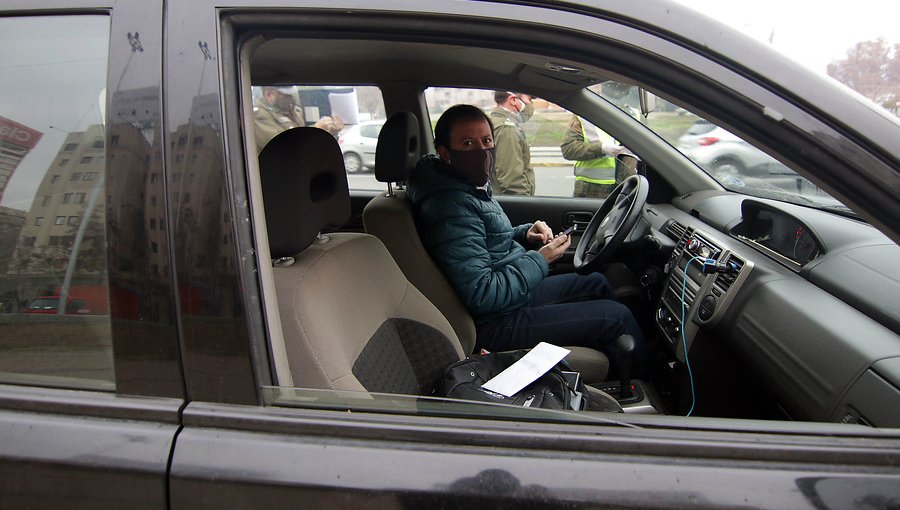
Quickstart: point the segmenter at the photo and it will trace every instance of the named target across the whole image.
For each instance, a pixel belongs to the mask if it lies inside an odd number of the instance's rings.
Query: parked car
[[[343,155],[345,168],[348,173],[356,173],[372,169],[375,164],[375,151],[380,130],[384,123],[384,119],[372,121],[366,121],[347,127],[339,134],[338,141]]]
[[[739,137],[712,123],[704,120],[697,120],[679,139],[677,148],[703,168],[720,177],[766,175],[772,173],[794,173],[783,164],[753,146]]]
[[[900,498],[900,212],[900,121],[758,43],[673,2],[409,1],[159,0],[6,0],[0,8],[0,139],[4,156],[0,235],[15,245],[0,251],[0,294],[29,301],[57,286],[106,288],[109,313],[83,316],[0,314],[0,508],[644,508],[892,508]],[[443,366],[432,355],[471,355],[473,323],[464,308],[452,315],[416,278],[403,247],[418,235],[401,185],[377,191],[345,188],[338,143],[313,128],[296,128],[317,142],[257,158],[251,92],[253,85],[378,87],[388,116],[407,111],[411,131],[385,173],[401,180],[409,162],[434,150],[425,87],[515,90],[544,99],[601,128],[640,158],[633,188],[605,206],[595,198],[495,196],[514,225],[542,219],[556,232],[575,225],[617,225],[621,248],[604,254],[650,343],[653,377],[636,383],[654,400],[624,405],[626,413],[569,412],[433,398],[428,384]],[[612,79],[655,93],[747,140],[824,190],[831,202],[718,180],[688,159],[655,130],[591,90]],[[380,204],[400,212],[385,223],[363,212]],[[574,252],[552,270],[571,273],[577,263]],[[616,386],[618,376],[595,383]]]
[[[24,312],[26,314],[57,314],[61,298],[60,296],[43,296],[30,301],[26,306]],[[90,313],[90,309],[86,308],[86,304],[83,300],[68,298],[64,314],[83,314]]]

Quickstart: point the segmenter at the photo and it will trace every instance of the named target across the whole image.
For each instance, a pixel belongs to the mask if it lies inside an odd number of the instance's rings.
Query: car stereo
[[[684,362],[684,348],[690,349],[690,345],[700,326],[713,324],[723,313],[732,300],[737,288],[746,278],[753,264],[738,257],[712,240],[711,236],[692,228],[686,228],[676,244],[665,269],[668,274],[656,311],[656,322],[670,344],[675,350],[677,358]]]

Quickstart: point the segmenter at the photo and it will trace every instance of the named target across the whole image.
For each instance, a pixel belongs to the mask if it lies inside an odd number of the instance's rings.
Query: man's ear
[[[443,162],[449,165],[451,163],[449,150],[445,146],[441,145],[436,148],[438,155]]]

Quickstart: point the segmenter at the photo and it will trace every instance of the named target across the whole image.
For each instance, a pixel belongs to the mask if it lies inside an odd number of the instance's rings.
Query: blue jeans
[[[637,344],[633,364],[633,377],[642,377],[648,347],[638,324],[630,310],[624,305],[616,301],[609,283],[601,273],[593,273],[589,275],[566,274],[547,277],[536,286],[526,305],[497,319],[476,324],[476,347],[494,351],[502,351],[534,347],[542,341],[561,346],[581,346],[593,348],[605,352],[613,364],[615,359],[615,338],[627,333],[633,336]]]

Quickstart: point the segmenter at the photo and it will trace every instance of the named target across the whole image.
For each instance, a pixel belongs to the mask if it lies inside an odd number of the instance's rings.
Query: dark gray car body
[[[388,32],[412,24],[445,29],[446,34],[420,29],[409,36],[432,40],[480,31],[466,20],[478,18],[503,27],[491,36],[501,46],[535,35],[522,27],[548,25],[554,28],[541,44],[560,45],[579,34],[607,30],[609,65],[626,67],[728,123],[775,152],[797,155],[799,166],[817,169],[810,177],[854,209],[896,243],[900,238],[900,210],[896,203],[900,153],[896,123],[836,89],[806,93],[805,76],[786,63],[696,22],[678,5],[659,2],[530,3],[506,2],[337,2],[162,0],[119,1],[107,5],[79,0],[11,0],[0,7],[0,15],[107,13],[111,24],[108,98],[121,86],[155,90],[156,142],[133,147],[170,179],[174,168],[170,152],[178,130],[205,128],[186,109],[196,96],[214,96],[220,121],[208,149],[219,164],[197,168],[196,195],[213,182],[225,197],[220,205],[236,222],[211,222],[190,230],[173,220],[169,233],[172,276],[146,274],[146,285],[158,290],[140,297],[170,312],[140,323],[113,322],[116,392],[0,385],[0,506],[6,508],[268,508],[285,506],[334,508],[579,507],[667,508],[842,508],[867,504],[879,509],[900,505],[900,431],[834,423],[796,423],[632,415],[626,425],[508,421],[336,410],[301,410],[262,406],[261,387],[271,385],[263,307],[253,260],[243,257],[253,246],[250,215],[239,97],[237,52],[242,37],[262,29],[296,29],[295,21],[334,30]],[[195,238],[226,230],[230,236],[218,249],[241,263],[217,271],[197,273],[187,258]],[[186,309],[177,291],[184,286],[234,298],[233,306]],[[107,114],[110,131],[128,115],[111,109]],[[138,55],[126,41],[131,33],[139,33],[143,48]],[[845,179],[848,153],[857,172],[851,187]],[[182,206],[169,192],[168,214],[173,218]],[[154,329],[137,343],[131,340],[148,322]],[[785,128],[770,130],[774,110]]]

